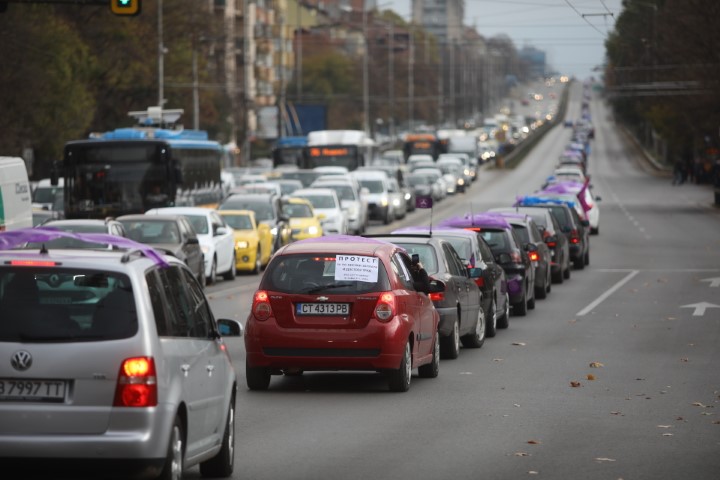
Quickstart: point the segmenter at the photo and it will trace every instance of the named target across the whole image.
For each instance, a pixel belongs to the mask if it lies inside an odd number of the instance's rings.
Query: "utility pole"
[[[369,43],[367,40],[367,17],[366,0],[363,0],[362,5],[362,17],[363,55],[363,129],[366,135],[370,136],[369,117],[369,72],[368,61],[369,51],[368,53]]]
[[[395,133],[394,102],[395,104],[394,93],[394,24],[390,21],[389,33],[388,72],[389,105],[389,134],[391,138],[394,138]]]
[[[409,42],[408,71],[408,130],[412,130],[414,121],[414,38],[413,31],[410,29]]]
[[[163,8],[163,0],[158,0],[158,106],[162,108],[164,104],[164,56],[165,50],[163,36],[163,20],[162,16]]]

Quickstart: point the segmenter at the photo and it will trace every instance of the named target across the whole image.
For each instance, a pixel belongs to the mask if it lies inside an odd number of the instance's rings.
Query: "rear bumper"
[[[263,321],[257,321],[251,316],[248,320],[245,333],[246,361],[250,367],[267,367],[273,369],[299,368],[305,370],[373,370],[396,369],[400,364],[408,338],[413,334],[413,325],[410,320],[397,316],[385,324],[373,319],[366,326],[359,328],[284,328],[279,326],[273,317]]]

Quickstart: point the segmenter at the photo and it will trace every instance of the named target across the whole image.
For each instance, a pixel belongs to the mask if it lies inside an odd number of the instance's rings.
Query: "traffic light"
[[[134,16],[139,14],[141,9],[141,0],[110,0],[112,12],[116,15],[125,16]]]

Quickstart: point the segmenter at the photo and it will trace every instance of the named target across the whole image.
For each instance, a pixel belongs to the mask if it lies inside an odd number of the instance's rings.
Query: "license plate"
[[[48,380],[6,379],[0,379],[0,401],[24,401],[47,402],[60,402],[64,401],[67,388],[67,382],[62,380]]]
[[[296,315],[332,315],[345,316],[349,314],[349,304],[345,303],[300,303],[296,305]]]

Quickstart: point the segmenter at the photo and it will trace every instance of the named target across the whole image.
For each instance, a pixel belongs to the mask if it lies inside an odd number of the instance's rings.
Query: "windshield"
[[[39,187],[34,191],[33,196],[33,202],[38,203],[51,204],[55,205],[55,204],[59,199],[62,203],[63,195],[63,187],[55,186],[53,187]]]
[[[306,195],[302,195],[302,197],[310,202],[314,208],[319,209],[331,209],[338,208],[334,198],[329,195],[316,195],[308,194]]]
[[[197,234],[208,234],[210,230],[209,231],[208,219],[203,215],[184,215],[188,220]]]
[[[230,198],[220,206],[220,210],[251,210],[255,213],[256,221],[260,222],[265,221],[270,221],[274,219],[274,214],[272,206],[268,201],[240,198]]]
[[[288,203],[283,206],[283,212],[291,218],[308,218],[313,217],[313,213],[310,206],[302,204],[296,204]]]
[[[222,215],[226,223],[232,228],[236,230],[253,230],[253,225],[250,215],[230,214],[228,215]]]
[[[179,230],[174,220],[149,220],[133,221],[127,220],[119,220],[123,225],[128,233],[128,237],[140,243],[153,244],[176,243],[180,243],[180,237]]]
[[[377,180],[359,179],[360,185],[368,189],[369,193],[373,194],[384,193],[384,188],[382,180]]]

